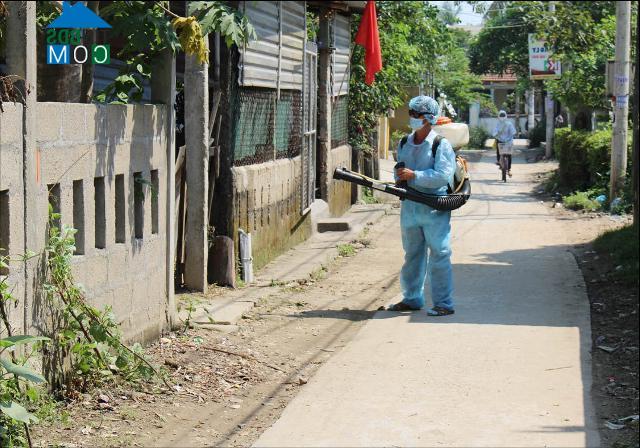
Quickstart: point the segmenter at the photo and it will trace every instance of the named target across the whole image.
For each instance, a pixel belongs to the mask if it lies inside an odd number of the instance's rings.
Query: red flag
[[[375,74],[382,69],[382,61],[376,13],[375,5],[375,1],[369,0],[367,4],[355,39],[355,43],[365,47],[365,63],[366,71],[365,82],[370,85],[375,80]]]

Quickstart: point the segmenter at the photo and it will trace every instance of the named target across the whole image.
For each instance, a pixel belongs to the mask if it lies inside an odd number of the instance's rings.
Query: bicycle
[[[508,158],[506,154],[500,154],[500,167],[502,179],[502,181],[506,183],[507,179],[508,165]]]
[[[502,181],[506,183],[507,179],[507,175],[511,178],[510,168],[512,153],[512,144],[508,143],[498,143],[498,146],[500,158],[499,165],[501,172]]]

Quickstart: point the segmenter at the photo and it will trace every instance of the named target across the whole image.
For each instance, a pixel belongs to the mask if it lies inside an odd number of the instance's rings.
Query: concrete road
[[[431,318],[421,311],[410,314],[378,312],[346,347],[325,364],[284,411],[279,420],[260,437],[255,446],[415,446],[568,447],[599,446],[599,441],[589,392],[591,385],[589,307],[582,275],[568,249],[562,223],[551,216],[544,206],[528,195],[534,187],[526,175],[540,168],[526,163],[522,155],[515,157],[512,177],[507,184],[501,183],[493,154],[487,152],[479,162],[472,164],[473,200],[454,214],[453,235],[454,269],[457,306],[455,316]],[[390,234],[400,250],[399,231]]]

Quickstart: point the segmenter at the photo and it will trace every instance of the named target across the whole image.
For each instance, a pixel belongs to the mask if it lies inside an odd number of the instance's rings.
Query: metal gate
[[[317,45],[313,42],[306,42],[304,57],[303,98],[303,134],[304,138],[301,155],[302,167],[302,187],[301,210],[302,214],[307,214],[315,197],[315,178],[316,156],[316,134],[317,112]]]

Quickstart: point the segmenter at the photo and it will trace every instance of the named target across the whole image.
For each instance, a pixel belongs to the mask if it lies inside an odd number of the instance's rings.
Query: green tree
[[[546,82],[554,97],[560,100],[569,110],[576,114],[580,112],[589,112],[594,109],[608,107],[605,95],[605,76],[607,61],[615,56],[615,1],[596,1],[590,2],[570,1],[568,2],[558,2],[555,13],[544,10],[537,10],[529,19],[535,26],[538,35],[546,40],[553,51],[554,58],[562,62],[563,72],[561,79]],[[637,6],[634,2],[632,8],[637,18]]]
[[[574,114],[587,113],[594,109],[608,107],[605,97],[605,73],[607,60],[613,57],[615,52],[615,1],[596,1],[588,2],[576,1],[556,2],[556,9],[553,13],[549,11],[547,2],[514,2],[495,2],[485,15],[486,21],[483,29],[472,44],[470,49],[471,69],[476,73],[503,73],[509,70],[514,72],[519,78],[517,90],[522,91],[530,85],[528,70],[528,34],[533,33],[546,40],[554,59],[561,61],[563,71],[561,79],[544,81],[545,88],[568,109]],[[637,17],[637,6],[633,2],[634,17]],[[479,2],[469,2],[479,7]]]
[[[472,43],[469,52],[471,70],[476,74],[493,73],[504,73],[510,70],[522,79],[528,79],[529,73],[528,50],[528,33],[535,33],[535,23],[528,18],[535,11],[542,11],[546,6],[541,2],[521,2],[510,2],[501,9],[491,9],[483,28]]]
[[[491,107],[492,103],[488,95],[480,92],[484,89],[480,77],[470,72],[469,67],[469,58],[467,53],[470,46],[471,34],[463,29],[449,28],[450,37],[448,47],[438,59],[439,63],[434,70],[434,82],[437,88],[438,92],[446,94],[448,99],[459,112],[473,102],[480,102],[482,107]]]
[[[113,27],[111,36],[122,38],[124,45],[116,56],[125,63],[115,80],[102,91],[92,96],[93,67],[89,65],[46,65],[43,59],[38,58],[38,101],[90,101],[124,103],[142,100],[144,82],[152,77],[151,68],[157,56],[166,49],[176,52],[182,51],[193,55],[194,49],[183,44],[199,44],[210,32],[219,32],[228,46],[241,45],[256,36],[254,28],[240,11],[221,1],[189,1],[186,18],[179,18],[168,9],[169,1],[124,1],[108,2],[88,1],[87,6],[105,18]],[[61,14],[61,2],[47,1],[37,1],[37,17],[39,52],[44,49],[44,28]],[[0,48],[6,13],[5,3],[0,1]],[[87,30],[85,36],[85,45],[90,45],[95,32]],[[181,28],[178,23],[197,21],[197,27],[186,26]]]
[[[363,47],[355,46],[353,51],[350,83],[349,110],[350,123],[349,136],[351,145],[355,148],[366,150],[371,147],[370,140],[378,117],[388,111],[401,105],[407,100],[406,87],[419,84],[427,71],[433,71],[438,63],[437,56],[442,54],[449,44],[450,35],[445,25],[438,17],[438,9],[424,1],[377,1],[376,5],[383,64],[383,70],[377,74],[375,82],[369,86],[364,83],[365,72]],[[352,39],[356,35],[361,17],[356,15],[352,21]]]
[[[192,52],[190,48],[184,48],[185,43],[198,41],[212,32],[219,32],[228,46],[240,45],[255,37],[255,30],[244,15],[220,1],[205,1],[189,2],[187,16],[197,19],[198,33],[194,34],[192,29],[188,26],[178,30],[174,20],[173,25],[170,19],[184,20],[178,17],[167,8],[169,2],[128,1],[111,3],[103,9],[103,15],[113,26],[113,34],[122,37],[126,43],[118,55],[126,64],[114,81],[95,97],[96,101],[105,102],[125,103],[131,101],[140,101],[143,94],[143,81],[152,77],[151,68],[156,57],[164,50]]]

